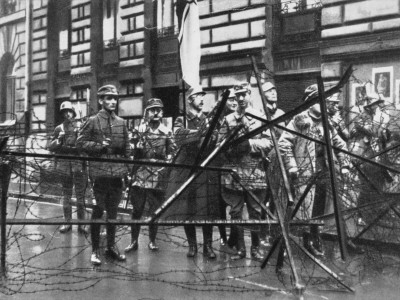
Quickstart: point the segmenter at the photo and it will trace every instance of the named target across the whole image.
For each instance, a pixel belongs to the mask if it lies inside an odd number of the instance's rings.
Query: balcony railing
[[[174,36],[179,34],[179,29],[177,25],[174,26],[166,27],[159,29],[158,30],[158,36],[159,38],[163,37],[167,37]]]
[[[280,13],[284,14],[296,12],[299,12],[311,9],[318,8],[322,7],[322,3],[321,0],[283,0],[277,8],[280,10]]]
[[[17,4],[15,0],[5,0],[1,1],[0,2],[0,17],[12,14],[16,12],[16,6]]]

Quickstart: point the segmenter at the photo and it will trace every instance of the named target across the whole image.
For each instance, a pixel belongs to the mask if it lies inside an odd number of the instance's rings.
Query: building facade
[[[144,98],[159,97],[165,101],[165,116],[176,117],[184,112],[183,96],[187,88],[181,81],[177,38],[178,28],[175,12],[176,0],[145,1],[141,0],[5,0],[0,2],[0,96],[0,123],[15,118],[28,135],[48,135],[61,120],[58,111],[62,101],[71,100],[81,118],[96,112],[98,108],[96,91],[102,84],[115,84],[121,92],[118,110],[122,117],[135,120],[142,116]],[[256,108],[262,108],[249,55],[253,55],[259,64],[261,81],[272,80],[277,84],[281,107],[286,111],[298,105],[305,87],[314,82],[321,73],[327,83],[334,83],[350,63],[354,64],[356,81],[350,82],[343,94],[343,105],[352,106],[358,86],[370,80],[374,89],[385,89],[385,99],[399,104],[400,67],[399,54],[399,0],[364,0],[356,1],[332,0],[199,0],[202,56],[200,75],[203,88],[207,91],[205,109],[210,110],[223,90],[237,81],[251,81],[253,88],[253,97]]]

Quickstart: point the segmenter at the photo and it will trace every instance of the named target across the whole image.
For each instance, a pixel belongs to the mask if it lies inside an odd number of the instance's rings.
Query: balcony
[[[58,60],[58,72],[66,72],[71,70],[71,64],[70,55],[68,50],[61,50],[60,52],[60,56]]]
[[[179,33],[179,29],[177,25],[174,26],[166,27],[159,29],[158,28],[157,34],[158,38],[169,37],[173,37],[178,35]]]
[[[6,16],[12,14],[16,12],[16,8],[17,2],[14,0],[8,0],[4,1],[4,0],[0,2],[0,17]]]

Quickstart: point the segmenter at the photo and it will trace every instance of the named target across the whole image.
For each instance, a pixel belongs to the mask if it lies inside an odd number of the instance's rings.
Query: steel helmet
[[[76,116],[76,112],[70,101],[64,101],[63,103],[62,101],[60,108],[60,112],[63,112],[65,110],[69,110],[73,112],[75,118]]]
[[[309,108],[308,113],[310,117],[316,120],[320,120],[322,116],[320,106],[320,104],[315,104]]]

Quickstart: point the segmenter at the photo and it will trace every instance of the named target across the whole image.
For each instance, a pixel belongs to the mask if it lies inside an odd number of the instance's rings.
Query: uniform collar
[[[203,112],[199,112],[198,114],[193,113],[192,111],[188,111],[187,114],[187,118],[188,120],[192,120],[196,118],[202,119],[206,117],[205,116]]]
[[[115,112],[112,112],[111,114],[107,111],[103,109],[101,109],[98,113],[99,116],[105,119],[109,119],[111,117],[113,119],[115,119],[116,115]]]

